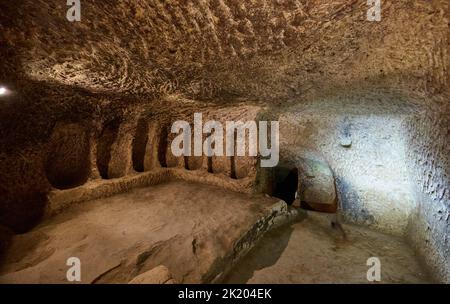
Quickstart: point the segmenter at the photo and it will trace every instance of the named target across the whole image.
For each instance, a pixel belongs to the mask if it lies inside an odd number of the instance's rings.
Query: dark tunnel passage
[[[274,173],[275,177],[273,197],[274,196],[283,200],[289,205],[293,203],[296,198],[296,194],[298,189],[298,184],[299,178],[298,169],[296,168],[277,167]]]

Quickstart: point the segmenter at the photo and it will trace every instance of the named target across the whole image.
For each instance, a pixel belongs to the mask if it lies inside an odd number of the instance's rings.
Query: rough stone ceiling
[[[17,90],[28,86],[37,87],[52,85],[67,88],[79,88],[93,93],[144,96],[155,99],[169,94],[199,100],[214,100],[237,99],[280,103],[307,98],[321,92],[337,88],[389,86],[391,91],[407,85],[418,91],[439,93],[448,87],[448,51],[449,47],[448,0],[420,1],[382,1],[382,22],[370,22],[366,20],[367,4],[361,0],[290,0],[266,1],[214,0],[176,1],[126,0],[82,1],[82,22],[69,23],[65,18],[67,8],[65,0],[23,0],[19,2],[3,0],[0,3],[1,79]]]

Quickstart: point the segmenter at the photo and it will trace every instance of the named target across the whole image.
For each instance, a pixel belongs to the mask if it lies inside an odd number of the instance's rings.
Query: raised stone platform
[[[59,214],[48,218],[29,233],[15,236],[0,269],[0,283],[67,283],[66,272],[70,267],[65,264],[70,257],[78,257],[81,262],[81,283],[127,283],[137,276],[161,265],[167,267],[175,281],[181,283],[205,283],[219,281],[233,263],[253,246],[257,239],[274,225],[288,218],[287,206],[284,202],[270,197],[232,192],[214,186],[177,181],[136,189],[129,192],[69,206]]]

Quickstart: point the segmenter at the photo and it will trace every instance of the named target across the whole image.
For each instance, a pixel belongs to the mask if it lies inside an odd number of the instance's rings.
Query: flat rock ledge
[[[284,201],[269,196],[232,192],[216,186],[182,181],[175,181],[147,187],[134,189],[129,192],[73,205],[45,221],[28,233],[14,236],[0,266],[0,283],[80,283],[85,284],[120,283],[143,284],[187,283],[217,283],[222,281],[235,263],[247,253],[267,231],[292,220],[296,216]],[[81,282],[71,282],[67,281],[67,262],[72,256],[81,260]]]

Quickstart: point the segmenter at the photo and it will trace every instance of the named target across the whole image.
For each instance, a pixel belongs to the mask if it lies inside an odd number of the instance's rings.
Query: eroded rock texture
[[[447,0],[382,1],[382,22],[366,21],[367,1],[349,0],[257,0],[244,2],[236,0],[155,1],[149,0],[82,0],[81,22],[67,22],[65,1],[0,0],[0,85],[7,86],[11,93],[0,98],[0,224],[17,232],[29,231],[44,215],[55,213],[68,204],[107,196],[141,186],[176,178],[208,183],[247,193],[267,188],[263,173],[258,171],[257,158],[192,158],[174,159],[167,152],[171,139],[170,124],[177,119],[191,121],[194,111],[218,119],[267,119],[280,121],[281,162],[295,166],[300,156],[327,161],[335,176],[340,211],[348,221],[364,224],[397,234],[408,234],[442,281],[450,281],[449,230],[450,203],[449,178],[449,9]]]

